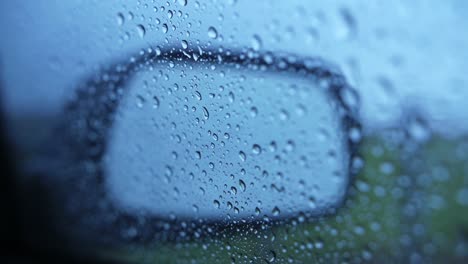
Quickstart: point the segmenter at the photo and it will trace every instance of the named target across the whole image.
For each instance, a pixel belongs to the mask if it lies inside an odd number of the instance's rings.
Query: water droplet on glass
[[[167,24],[163,24],[162,27],[162,29],[163,33],[167,33],[168,31],[168,25]]]
[[[199,91],[195,91],[194,94],[197,99],[198,100],[202,100],[202,96],[200,92]]]
[[[205,120],[208,120],[209,118],[209,113],[206,107],[204,107],[202,108],[203,112],[203,116]]]
[[[125,18],[123,14],[122,13],[118,13],[117,16],[117,23],[120,27],[121,26],[124,24],[125,20]]]
[[[356,33],[357,28],[356,26],[356,22],[351,12],[346,8],[341,8],[339,11],[339,21],[337,21],[336,30],[335,32],[338,39],[342,39],[343,40],[352,38]]]
[[[153,108],[159,108],[160,102],[157,96],[153,96]]]
[[[269,258],[268,256],[267,262],[270,263],[274,262],[276,259],[276,252],[274,251],[270,251],[269,254]]]
[[[233,103],[235,99],[235,97],[233,93],[231,92],[230,91],[228,95],[229,103]]]
[[[239,152],[239,158],[242,159],[240,160],[244,162],[246,160],[246,156],[244,152],[242,151]]]
[[[275,141],[271,141],[269,145],[269,150],[272,152],[276,151],[277,147],[277,145]]]
[[[358,95],[355,91],[348,88],[346,88],[341,90],[340,95],[343,101],[348,107],[352,109],[357,107],[359,103],[359,99]]]
[[[206,192],[204,188],[200,187],[199,190],[200,190],[200,194],[205,195]]]
[[[310,197],[308,203],[308,204],[311,209],[315,209],[317,205],[316,204],[315,198],[314,197]]]
[[[258,113],[258,109],[255,107],[251,107],[250,111],[250,115],[253,117],[256,117]]]
[[[295,143],[291,140],[288,140],[285,148],[286,151],[289,152],[293,151],[295,147]]]
[[[137,26],[137,31],[138,35],[142,38],[145,36],[146,32],[146,30],[144,26],[140,24],[138,25]]]
[[[165,168],[165,176],[169,177],[173,175],[172,174],[173,172],[171,167],[167,166]]]
[[[306,109],[304,105],[297,105],[296,112],[298,116],[304,116],[306,112]]]
[[[167,13],[168,18],[171,19],[173,17],[173,13],[170,9]]]
[[[231,191],[234,195],[237,194],[237,190],[233,185],[231,188]]]
[[[257,216],[261,214],[261,210],[257,207],[255,209],[255,213]]]
[[[256,51],[259,51],[262,47],[262,40],[258,35],[254,35],[252,38],[251,44],[253,49]]]
[[[272,211],[273,216],[278,216],[280,213],[280,209],[279,208],[275,206]]]
[[[289,120],[289,114],[286,110],[282,109],[279,114],[279,119],[283,121],[287,120],[288,118]]]
[[[218,37],[218,33],[216,29],[213,27],[209,27],[208,30],[208,37],[214,39],[216,39]]]
[[[256,155],[259,155],[261,152],[261,148],[258,144],[254,144],[252,148],[252,153]]]
[[[242,191],[245,191],[246,189],[246,185],[243,180],[239,180],[239,185]]]
[[[360,129],[356,128],[351,128],[348,135],[350,140],[354,142],[359,142],[361,139],[361,133]]]
[[[314,244],[316,249],[322,249],[324,245],[322,241],[319,240],[314,243],[316,244]]]
[[[430,130],[425,121],[420,118],[412,118],[408,123],[408,132],[411,137],[415,140],[419,142],[423,142],[427,140],[430,136],[431,134]]]
[[[141,95],[138,95],[136,99],[137,99],[136,104],[138,108],[142,108],[145,102],[144,96],[143,98]]]
[[[188,47],[188,42],[186,40],[182,40],[181,43],[181,45],[183,49],[187,49]]]

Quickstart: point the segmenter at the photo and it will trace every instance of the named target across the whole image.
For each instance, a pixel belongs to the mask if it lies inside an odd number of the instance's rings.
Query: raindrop
[[[361,140],[361,131],[357,128],[353,127],[355,128],[351,128],[349,132],[349,139],[354,142],[357,142]]]
[[[242,159],[240,160],[244,162],[246,160],[246,156],[244,152],[242,151],[239,152],[239,158]]]
[[[200,190],[200,194],[205,195],[206,192],[204,188],[200,187],[199,190]]]
[[[258,113],[258,109],[255,107],[251,107],[250,111],[250,115],[253,117],[256,117]]]
[[[220,207],[220,202],[218,200],[214,200],[213,203],[215,207],[215,208],[219,209]]]
[[[157,96],[153,96],[153,108],[157,109],[158,107],[159,109],[160,102]]]
[[[128,13],[128,18],[129,20],[133,20],[134,18],[134,14],[131,12]]]
[[[306,32],[306,40],[309,42],[313,43],[317,43],[319,40],[319,33],[317,29],[313,27],[309,28],[308,28]]]
[[[356,35],[356,22],[352,14],[349,10],[345,8],[341,8],[339,11],[340,19],[342,21],[339,21],[336,30],[336,34],[339,39],[348,39],[352,38],[355,33]]]
[[[144,26],[140,24],[138,25],[137,26],[137,30],[138,34],[142,39],[145,36],[146,32],[146,30]]]
[[[357,93],[352,90],[348,88],[346,88],[341,90],[340,95],[341,98],[344,102],[349,108],[355,108],[358,106],[359,102],[359,98]]]
[[[279,116],[280,120],[284,121],[288,119],[289,119],[289,114],[286,110],[282,109],[280,112]]]
[[[306,114],[306,110],[305,106],[304,106],[300,104],[300,105],[297,106],[296,111],[297,115],[300,116],[304,116],[305,112]]]
[[[237,194],[237,190],[233,185],[231,188],[231,192],[235,195]]]
[[[311,209],[315,209],[317,207],[316,202],[314,197],[310,197],[309,200],[308,204]]]
[[[314,245],[316,249],[322,249],[324,245],[322,241],[318,240],[319,241],[316,241]]]
[[[255,209],[255,213],[257,216],[261,214],[261,210],[257,207]]]
[[[235,99],[235,98],[234,94],[231,92],[230,91],[228,95],[229,101],[229,103],[233,103]]]
[[[169,177],[172,176],[173,172],[171,167],[167,166],[165,168],[165,176]]]
[[[197,99],[198,100],[202,100],[202,96],[200,92],[199,91],[195,91],[194,94]]]
[[[162,29],[163,33],[167,33],[168,31],[168,25],[167,24],[163,24],[162,27]]]
[[[261,147],[257,144],[254,144],[252,148],[252,150],[253,154],[258,155],[260,154],[262,150],[261,151]]]
[[[251,45],[252,43],[252,47],[255,51],[259,51],[262,47],[262,42],[261,38],[257,35],[254,35],[252,38]]]
[[[201,108],[203,109],[203,116],[205,120],[208,120],[209,118],[209,113],[206,107]]]
[[[305,216],[303,212],[300,212],[298,216],[298,222],[303,223],[305,220]]]
[[[289,140],[286,145],[285,150],[288,152],[290,152],[294,150],[295,146],[295,145],[294,141],[290,140]]]
[[[188,44],[186,40],[182,40],[181,43],[181,45],[183,49],[187,49],[188,48]]]
[[[415,140],[419,142],[423,142],[430,138],[431,134],[430,130],[425,121],[420,118],[412,118],[412,120],[409,120],[408,125],[408,132],[411,137]]]
[[[242,191],[245,191],[246,189],[246,185],[244,181],[243,180],[239,180],[239,185]]]
[[[271,141],[269,145],[269,150],[272,152],[276,151],[277,147],[277,145],[275,141]]]
[[[216,29],[213,27],[209,27],[208,30],[208,37],[214,39],[216,39],[218,37],[218,33]]]
[[[178,3],[183,6],[186,6],[188,2],[186,1],[188,0],[178,0]]]
[[[275,206],[272,211],[273,216],[278,216],[280,213],[280,209],[279,208]]]
[[[118,13],[117,16],[117,23],[120,27],[121,26],[124,24],[125,20],[125,18],[123,14],[122,13]]]
[[[266,63],[270,65],[274,62],[274,59],[271,53],[266,53],[263,58],[265,62]]]
[[[267,262],[270,263],[274,262],[276,259],[276,252],[274,251],[270,251],[269,253],[269,257]]]
[[[162,52],[160,47],[159,46],[155,48],[156,55],[159,55],[157,56],[161,55]]]
[[[140,94],[139,96],[138,94],[136,104],[138,108],[142,108],[145,102],[144,96],[143,98]]]

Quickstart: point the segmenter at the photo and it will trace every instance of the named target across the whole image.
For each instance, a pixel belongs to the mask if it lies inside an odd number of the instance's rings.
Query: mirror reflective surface
[[[152,71],[143,71],[126,87],[129,91],[118,110],[105,159],[106,185],[113,198],[124,207],[132,211],[145,210],[164,218],[219,220],[258,220],[263,218],[280,219],[300,213],[317,214],[342,202],[350,180],[349,166],[351,155],[348,149],[348,130],[341,115],[348,114],[337,95],[329,87],[337,76],[320,77],[311,70],[307,73],[291,68],[271,70],[272,65],[239,64],[223,65],[222,52],[220,62],[203,61],[203,56],[197,64],[192,61],[163,60],[160,64],[174,64],[168,69],[159,69],[157,63]],[[343,84],[342,89],[352,89]]]

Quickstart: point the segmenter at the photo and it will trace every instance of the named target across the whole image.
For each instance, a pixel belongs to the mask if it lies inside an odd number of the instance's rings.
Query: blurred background
[[[2,223],[2,231],[15,241],[5,254],[15,259],[47,259],[55,254],[72,259],[86,256],[83,261],[137,263],[443,263],[466,263],[468,259],[468,113],[465,106],[468,95],[468,36],[465,32],[468,25],[468,2],[460,0],[437,1],[407,0],[383,1],[317,1],[175,0],[95,1],[91,0],[47,1],[21,0],[0,2],[0,67],[2,126],[5,136],[5,171],[10,180],[5,195],[5,212],[23,220]],[[194,230],[182,224],[180,232],[170,239],[162,236],[141,240],[131,224],[108,226],[109,230],[126,234],[122,239],[86,244],[78,233],[87,232],[101,237],[101,229],[77,230],[72,225],[52,231],[54,213],[45,213],[39,198],[52,196],[59,200],[68,191],[59,184],[52,184],[59,195],[52,195],[49,180],[30,173],[38,168],[56,168],[43,144],[53,144],[50,137],[62,120],[65,105],[74,99],[74,93],[87,76],[91,76],[117,60],[130,61],[132,55],[145,50],[156,52],[170,48],[199,51],[218,47],[252,52],[288,52],[303,57],[318,57],[332,64],[356,91],[359,98],[359,115],[363,130],[359,132],[359,173],[354,176],[344,204],[330,215],[301,218],[301,214],[273,225],[250,224],[244,225],[222,224],[210,235],[197,236]],[[224,73],[218,69],[211,69],[206,75],[212,78]],[[153,76],[143,73],[137,78],[150,81]],[[48,185],[44,194],[35,189],[41,185]],[[70,232],[63,238],[64,229]],[[148,232],[157,232],[146,226]]]

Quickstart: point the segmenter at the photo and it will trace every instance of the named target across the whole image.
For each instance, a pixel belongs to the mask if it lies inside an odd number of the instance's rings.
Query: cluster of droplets
[[[133,161],[151,149],[145,160],[150,160],[149,173],[152,177],[149,183],[140,169],[128,176],[133,176],[136,183],[148,186],[143,192],[169,218],[166,226],[168,230],[180,228],[179,224],[168,224],[175,221],[181,221],[184,236],[215,232],[207,224],[202,228],[187,224],[181,220],[186,216],[170,208],[186,204],[189,211],[183,211],[200,224],[210,220],[227,221],[233,230],[239,224],[254,221],[261,223],[260,227],[241,227],[254,229],[254,234],[271,229],[271,224],[280,221],[283,225],[308,223],[312,216],[311,212],[324,207],[323,201],[332,197],[320,198],[326,192],[317,178],[336,181],[336,185],[346,186],[348,173],[336,165],[347,158],[346,140],[341,141],[343,137],[350,137],[354,143],[360,141],[361,133],[357,126],[349,130],[349,135],[342,135],[339,116],[335,117],[336,107],[341,107],[328,102],[339,99],[350,108],[358,107],[356,96],[352,91],[341,90],[342,94],[333,99],[320,87],[324,85],[314,81],[314,76],[297,75],[296,79],[288,79],[287,60],[277,59],[286,73],[276,76],[264,71],[254,71],[232,67],[223,67],[210,62],[200,62],[200,66],[166,58],[163,49],[145,50],[141,55],[156,54],[157,64],[145,65],[136,71],[142,71],[145,78],[132,84],[127,103],[118,115],[117,123],[130,119],[137,123],[131,124],[122,123],[124,127],[134,127],[147,132],[136,145],[128,149],[132,137],[125,134],[125,145]],[[285,249],[274,249],[257,258],[269,262],[276,261],[286,254]],[[135,108],[133,117],[125,117],[126,107]],[[322,242],[313,242],[309,248],[320,249],[324,247]],[[321,167],[336,167],[330,176],[328,171],[322,171]],[[232,259],[244,258],[238,252],[230,254]],[[317,109],[330,108],[332,114]],[[127,157],[119,162],[126,164]],[[270,129],[261,132],[263,126]],[[268,197],[279,197],[272,200]]]
[[[165,131],[157,135],[167,136],[171,144],[184,146],[172,148],[161,173],[154,173],[154,177],[163,177],[166,185],[171,187],[162,201],[169,203],[173,199],[181,201],[189,200],[192,194],[177,185],[183,179],[193,185],[199,195],[208,201],[210,210],[222,215],[223,220],[232,220],[226,229],[237,234],[216,231],[213,240],[200,246],[206,253],[205,257],[226,252],[232,262],[299,262],[314,259],[320,262],[346,260],[353,262],[380,260],[375,252],[399,249],[417,262],[424,255],[436,254],[438,244],[427,239],[431,230],[418,216],[451,208],[466,208],[468,204],[468,190],[464,184],[454,189],[452,194],[445,193],[444,189],[428,187],[445,184],[455,177],[450,167],[441,163],[420,174],[421,164],[403,166],[401,160],[392,155],[395,151],[394,142],[365,142],[366,167],[363,159],[357,157],[351,162],[352,167],[365,169],[364,176],[357,177],[345,206],[345,211],[313,223],[309,212],[321,206],[316,194],[321,186],[311,186],[303,179],[295,183],[300,190],[293,195],[288,190],[287,182],[294,171],[281,170],[274,167],[286,168],[293,162],[294,166],[312,169],[315,162],[336,162],[342,149],[330,148],[324,160],[317,160],[312,153],[300,153],[305,148],[304,137],[312,137],[318,142],[331,142],[334,131],[318,127],[316,131],[301,131],[302,135],[277,135],[267,140],[257,140],[257,131],[250,130],[250,122],[278,123],[282,126],[295,126],[299,117],[309,118],[317,111],[308,102],[272,100],[277,104],[273,111],[258,101],[255,93],[263,94],[251,83],[262,84],[244,75],[229,78],[230,72],[215,63],[202,62],[203,73],[192,74],[193,65],[179,66],[177,61],[167,61],[168,67],[147,81],[145,89],[152,91],[134,96],[136,107],[145,111],[150,107],[157,111],[153,120],[155,130]],[[209,49],[192,39],[194,35],[211,43],[222,44],[228,40],[222,26],[190,20],[185,7],[192,4],[199,10],[206,10],[206,4],[195,1],[179,0],[152,7],[157,17],[141,19],[130,13],[122,12],[117,14],[117,25],[124,31],[122,39],[130,39],[134,32],[140,39],[148,39],[151,34],[160,34],[167,42],[177,42],[177,48],[194,61],[199,61]],[[326,34],[332,34],[337,40],[351,42],[358,37],[359,24],[351,9],[342,6],[333,15],[317,12],[306,27],[290,26],[274,21],[267,26],[267,32],[276,42],[280,43],[303,38],[306,43],[317,45]],[[403,120],[406,129],[402,133],[409,143],[404,150],[412,155],[422,145],[432,139],[432,131],[424,120],[418,116]],[[283,206],[265,206],[269,202],[261,201],[261,191],[291,196],[307,201],[308,209]],[[247,41],[245,56],[255,58],[272,40],[263,33],[252,34]],[[379,74],[373,82],[384,101],[395,96],[395,85],[389,76]],[[352,83],[360,83],[361,67],[355,57],[345,61],[343,70]],[[357,109],[360,103],[357,93],[351,89],[341,89],[338,96],[349,109]],[[402,234],[393,234],[399,227],[390,214],[399,204],[403,204],[402,217],[409,222]],[[189,203],[196,220],[202,222],[210,217],[206,217],[205,205],[196,199]],[[268,65],[276,64],[278,69],[288,70],[287,60],[278,60],[269,52],[261,58]],[[364,136],[358,126],[351,126],[346,137],[354,144],[361,142]],[[303,91],[279,84],[279,88],[299,98]],[[273,228],[268,223],[286,216],[290,218],[280,223],[286,228]],[[239,226],[245,219],[259,221],[263,224]],[[397,66],[402,64],[401,58],[393,55],[392,63]],[[165,48],[160,44],[152,50],[160,55]],[[420,204],[421,196],[428,200],[427,207]],[[189,230],[188,224],[181,224],[190,232],[198,234],[199,230]],[[242,240],[255,249],[242,248]],[[461,242],[454,251],[464,253]],[[301,17],[306,16],[300,9],[294,16]],[[224,81],[221,85],[214,84],[219,77]],[[190,79],[188,84],[180,85],[182,79]],[[406,192],[409,188],[416,190],[412,196]],[[457,157],[462,155],[463,150],[457,149]],[[171,221],[179,217],[173,212]],[[329,28],[331,32],[325,32],[320,28]],[[415,252],[403,251],[413,247]],[[136,230],[130,229],[129,234],[134,234]]]

